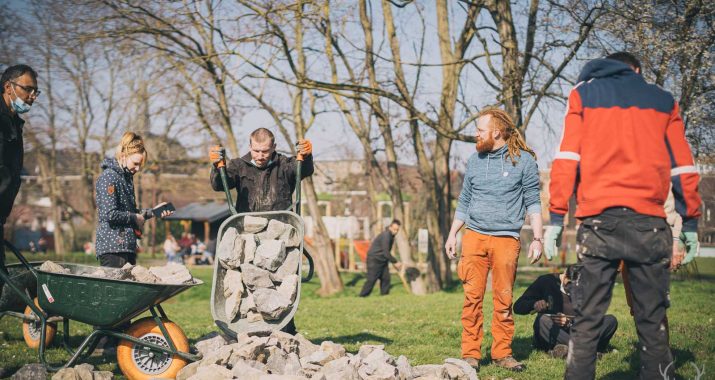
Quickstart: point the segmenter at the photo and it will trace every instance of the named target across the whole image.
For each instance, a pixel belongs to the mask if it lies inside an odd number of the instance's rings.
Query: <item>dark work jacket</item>
[[[296,157],[289,157],[276,153],[266,167],[260,168],[251,163],[250,153],[240,158],[229,160],[226,167],[228,185],[230,189],[237,188],[236,208],[237,212],[280,211],[289,209],[292,204],[292,195],[296,186]],[[312,155],[308,155],[303,162],[302,167],[301,179],[311,176],[314,172],[314,168]],[[212,188],[216,191],[224,191],[219,172],[212,167],[210,178]]]
[[[533,309],[536,302],[540,300],[551,301],[548,309],[544,313],[562,313],[568,315],[576,315],[568,295],[564,294],[560,289],[560,279],[558,274],[547,274],[539,277],[531,284],[520,298],[514,303],[513,310],[516,314],[529,314]]]
[[[133,175],[123,169],[115,158],[106,158],[101,165],[103,171],[97,180],[95,190],[98,213],[98,220],[96,234],[96,250],[97,256],[108,253],[135,253],[137,245],[134,229],[136,228],[136,215],[138,211],[136,207],[133,180]]]
[[[0,96],[0,224],[4,224],[11,211],[15,199],[19,191],[21,183],[21,172],[23,165],[24,154],[23,147],[23,127],[24,121],[16,114],[11,114],[4,100]]]
[[[388,229],[386,229],[374,239],[367,253],[367,260],[370,261],[380,263],[385,263],[389,262],[396,263],[397,259],[391,255],[390,251],[391,251],[394,241],[394,237]]]

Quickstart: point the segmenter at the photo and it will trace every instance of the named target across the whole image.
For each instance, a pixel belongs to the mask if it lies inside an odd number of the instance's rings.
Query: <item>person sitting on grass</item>
[[[534,346],[538,349],[546,351],[552,356],[558,358],[567,358],[571,325],[573,324],[575,312],[570,299],[571,282],[573,278],[575,265],[569,265],[562,274],[546,274],[539,277],[528,287],[524,293],[514,304],[513,311],[517,314],[525,315],[536,311],[537,315],[533,325],[534,335]],[[604,353],[618,326],[617,319],[612,315],[605,315],[604,320],[599,332],[598,353]]]

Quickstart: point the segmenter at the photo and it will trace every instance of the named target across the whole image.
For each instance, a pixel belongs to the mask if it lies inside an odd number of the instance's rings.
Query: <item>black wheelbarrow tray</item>
[[[29,264],[18,250],[6,241],[6,245],[37,280],[37,304],[30,299],[4,271],[0,269],[0,277],[5,283],[34,313],[40,324],[40,341],[45,341],[48,319],[57,316],[62,317],[63,327],[63,345],[72,357],[62,366],[53,366],[45,360],[45,344],[39,344],[39,357],[42,364],[53,371],[72,366],[79,360],[86,358],[93,352],[101,336],[118,338],[117,360],[122,373],[129,379],[172,378],[189,362],[199,360],[200,356],[190,354],[188,340],[179,326],[169,320],[160,304],[164,301],[193,286],[203,284],[199,279],[190,284],[158,284],[90,277],[86,274],[96,271],[98,267],[85,265],[62,263],[63,267],[69,269],[70,274],[45,272]],[[74,351],[69,344],[69,320],[91,325],[95,328]],[[148,310],[152,316],[137,320],[127,327],[129,321]],[[119,270],[103,267],[104,271]]]

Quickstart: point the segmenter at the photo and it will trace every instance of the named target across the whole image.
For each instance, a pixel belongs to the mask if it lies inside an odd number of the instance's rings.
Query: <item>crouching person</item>
[[[550,274],[542,275],[533,282],[515,303],[513,309],[515,313],[523,315],[536,312],[537,316],[533,324],[534,336],[534,346],[538,349],[546,351],[554,357],[564,359],[567,355],[571,327],[574,321],[575,312],[570,300],[570,292],[575,266],[571,264],[562,274]],[[599,329],[597,349],[598,353],[604,353],[617,329],[617,319],[612,315],[605,315],[603,322]]]

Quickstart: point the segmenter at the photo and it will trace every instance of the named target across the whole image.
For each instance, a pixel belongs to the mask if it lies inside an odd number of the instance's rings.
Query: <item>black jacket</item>
[[[11,114],[9,109],[2,98],[0,98],[0,224],[4,224],[11,211],[15,199],[19,191],[21,183],[20,177],[23,164],[24,155],[23,146],[23,127],[24,121],[16,114]]]
[[[236,208],[237,212],[280,211],[290,209],[292,202],[292,195],[296,186],[296,158],[274,153],[272,159],[266,167],[260,168],[251,163],[250,153],[240,158],[229,160],[226,167],[229,189],[237,188]],[[301,170],[301,177],[305,178],[313,174],[314,168],[312,155],[308,155],[303,162]],[[224,191],[219,172],[212,168],[210,176],[211,186],[216,191]]]
[[[514,303],[513,310],[516,314],[528,314],[534,309],[534,303],[540,300],[550,301],[549,309],[544,312],[549,313],[562,313],[568,315],[575,315],[569,296],[561,291],[561,282],[558,274],[547,274],[539,277],[529,286],[521,297]]]
[[[135,253],[137,245],[134,229],[136,228],[136,214],[139,212],[136,207],[133,180],[133,175],[123,169],[115,158],[106,158],[101,165],[103,170],[96,183],[95,190],[98,213],[98,220],[96,234],[96,250],[97,256],[107,253]]]
[[[367,260],[380,263],[385,263],[389,262],[396,263],[397,259],[390,254],[394,241],[394,237],[388,229],[386,229],[374,239],[367,253]]]

